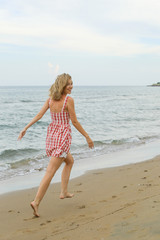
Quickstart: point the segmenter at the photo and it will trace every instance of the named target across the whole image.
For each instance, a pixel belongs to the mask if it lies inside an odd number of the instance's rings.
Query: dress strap
[[[62,109],[62,112],[64,110],[67,102],[68,96],[66,96],[64,102]]]

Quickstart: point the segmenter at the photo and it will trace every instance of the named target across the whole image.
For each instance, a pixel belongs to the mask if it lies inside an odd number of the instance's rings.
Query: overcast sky
[[[160,0],[26,0],[0,0],[0,85],[51,85],[57,75],[65,72],[71,75],[75,85],[145,85],[160,81]]]

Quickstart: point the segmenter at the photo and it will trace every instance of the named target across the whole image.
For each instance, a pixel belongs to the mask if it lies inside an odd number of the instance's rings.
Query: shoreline
[[[159,171],[160,159],[160,155],[152,159],[142,162],[116,167],[91,170],[85,174],[71,180],[69,186],[69,191],[76,195],[71,199],[59,200],[60,188],[60,183],[51,184],[39,208],[40,218],[34,218],[32,214],[32,210],[29,205],[30,201],[34,198],[37,188],[33,188],[0,195],[0,225],[1,231],[0,235],[3,240],[29,240],[37,239],[54,240],[78,240],[82,239],[87,240],[95,240],[99,239],[108,240],[133,240],[137,239],[144,240],[148,239],[153,240],[159,240],[160,236],[159,223],[160,201],[160,175]]]
[[[79,161],[75,161],[71,174],[71,179],[78,178],[76,177],[82,176],[91,170],[96,170],[106,168],[110,168],[114,167],[123,166],[130,164],[146,161],[153,158],[159,154],[160,139],[156,141],[152,142],[142,145],[112,153],[96,156],[89,158],[82,159]],[[23,190],[33,188],[39,186],[41,180],[44,175],[45,171],[41,171],[37,173],[33,173],[22,176],[18,176],[11,178],[7,180],[2,180],[0,183],[1,183],[0,190],[0,195],[7,193],[12,192],[19,190]],[[61,182],[61,174],[63,166],[63,163],[62,165],[55,175],[52,182],[57,183]]]

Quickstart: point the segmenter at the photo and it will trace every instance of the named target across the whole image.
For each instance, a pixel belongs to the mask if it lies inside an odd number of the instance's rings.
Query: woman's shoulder
[[[72,97],[68,96],[67,97],[67,105],[66,103],[67,107],[74,107],[74,99]]]
[[[74,102],[74,99],[72,97],[68,96],[67,97],[67,102],[72,103]]]

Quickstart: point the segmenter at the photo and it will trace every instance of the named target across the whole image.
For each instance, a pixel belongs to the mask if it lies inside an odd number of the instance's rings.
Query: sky
[[[0,86],[33,85],[51,85],[59,74],[68,73],[72,76],[73,83],[77,85],[146,85],[160,81],[160,0],[26,0],[0,0]]]

